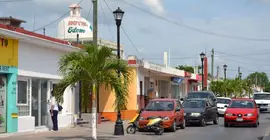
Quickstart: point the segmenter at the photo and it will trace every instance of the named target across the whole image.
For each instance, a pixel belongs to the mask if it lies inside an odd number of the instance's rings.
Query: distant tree
[[[241,80],[238,78],[234,78],[236,79],[229,79],[222,81],[215,81],[211,82],[210,87],[211,91],[212,91],[218,96],[225,96],[225,92],[227,97],[243,97],[247,95],[252,92],[251,85],[252,84],[249,84],[248,80]]]
[[[270,92],[270,82],[268,82],[268,85],[267,83],[264,89],[265,92]]]
[[[246,79],[250,81],[251,83],[251,84],[265,87],[266,86],[269,84],[269,80],[267,74],[264,72],[257,72],[253,73],[249,75],[248,75]]]
[[[179,65],[175,67],[176,69],[183,70],[187,72],[194,73],[194,69],[193,66],[183,65]]]

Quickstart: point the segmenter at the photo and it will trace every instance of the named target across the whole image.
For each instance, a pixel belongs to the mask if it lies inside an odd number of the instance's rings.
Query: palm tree
[[[61,103],[63,100],[63,95],[64,91],[68,86],[76,84],[78,81],[82,81],[82,83],[87,84],[91,87],[92,99],[92,139],[97,139],[96,126],[96,99],[97,87],[101,87],[101,85],[105,85],[106,89],[114,90],[116,98],[114,103],[115,109],[120,110],[126,106],[128,94],[128,85],[130,80],[130,76],[131,72],[128,66],[126,61],[117,59],[116,55],[114,54],[112,49],[104,46],[102,47],[98,47],[94,45],[88,45],[83,49],[76,52],[72,52],[62,56],[58,64],[59,66],[59,71],[63,77],[63,78],[59,83],[57,87],[55,92],[56,96],[56,100]],[[120,75],[124,78],[120,78],[116,71],[120,71]]]

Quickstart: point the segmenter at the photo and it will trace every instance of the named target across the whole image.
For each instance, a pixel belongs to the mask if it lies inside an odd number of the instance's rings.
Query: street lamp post
[[[224,80],[226,80],[226,75],[227,65],[225,64],[223,65],[224,71]],[[225,98],[226,96],[226,90],[224,94],[225,94]]]
[[[242,73],[240,71],[239,76],[240,81],[242,77]]]
[[[117,54],[119,61],[120,59],[120,29],[121,23],[124,13],[124,11],[123,11],[118,7],[119,8],[114,11],[113,12],[114,18],[116,22],[117,30]],[[121,113],[119,108],[117,111],[117,119],[115,124],[114,135],[124,135],[124,128],[123,123],[121,119]],[[118,71],[118,76],[120,79],[120,71]]]
[[[200,54],[201,62],[202,76],[202,90],[204,90],[204,66],[203,61],[204,63],[205,54],[203,52]]]

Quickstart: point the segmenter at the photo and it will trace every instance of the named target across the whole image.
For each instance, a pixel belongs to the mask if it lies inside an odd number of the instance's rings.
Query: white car
[[[260,111],[270,111],[270,93],[264,92],[257,92],[259,93],[254,93],[253,98],[258,106],[260,107]]]
[[[231,98],[225,97],[217,97],[217,106],[219,115],[224,115],[225,111],[226,111],[227,107],[224,106],[228,106],[231,100]]]

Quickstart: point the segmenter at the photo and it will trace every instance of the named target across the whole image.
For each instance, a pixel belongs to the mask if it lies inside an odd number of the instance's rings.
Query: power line
[[[224,38],[235,39],[239,40],[252,41],[262,41],[266,42],[270,41],[270,39],[251,38],[242,37],[234,36],[233,36],[222,34],[206,31],[205,31],[201,29],[196,28],[182,23],[171,20],[158,15],[152,13],[135,5],[124,0],[119,0],[126,4],[136,8],[137,9],[143,12],[153,16],[157,18],[173,24],[177,25],[177,26],[186,28],[190,30],[205,34],[212,35],[212,36],[216,36]]]
[[[244,58],[251,59],[255,60],[254,59],[262,61],[266,61],[269,62],[269,60],[267,59],[261,59],[255,58],[244,56],[232,54],[227,53],[223,52],[215,51],[220,54],[224,54],[228,56],[233,56],[231,57],[235,56],[233,57],[239,57]]]
[[[129,41],[135,49],[137,51],[138,55],[142,57],[138,49],[134,44],[132,40],[131,40],[129,36],[126,32],[123,26],[121,26],[121,28],[124,33],[128,39]]]
[[[7,2],[5,3],[10,2],[21,2],[32,1],[34,0],[0,0],[0,2],[4,2],[2,3]]]
[[[112,40],[114,40],[114,36],[113,35],[110,27],[109,24],[108,20],[103,7],[101,3],[100,5],[101,9],[104,16],[106,23],[107,21],[107,26],[109,30],[111,37]],[[105,0],[104,1],[105,3]]]
[[[138,55],[142,57],[140,53],[140,52],[131,39],[125,30],[123,26],[121,26],[121,28],[124,33],[131,44],[135,49],[137,51]],[[107,7],[110,11],[112,13],[113,13],[112,9],[111,9],[106,1],[107,0],[104,0],[105,3]]]
[[[40,30],[55,23],[56,22],[61,19],[68,15],[72,9],[70,10],[58,18],[47,24],[39,28],[34,30],[33,32]],[[80,0],[77,4],[78,5],[84,0]]]
[[[88,20],[89,17],[91,13],[92,9],[93,6],[90,6],[88,13],[86,19]],[[91,4],[90,5],[93,3],[91,1]]]
[[[199,57],[170,57],[170,59],[196,59]],[[157,57],[153,58],[144,58],[147,60],[160,60],[164,58],[161,57]]]

